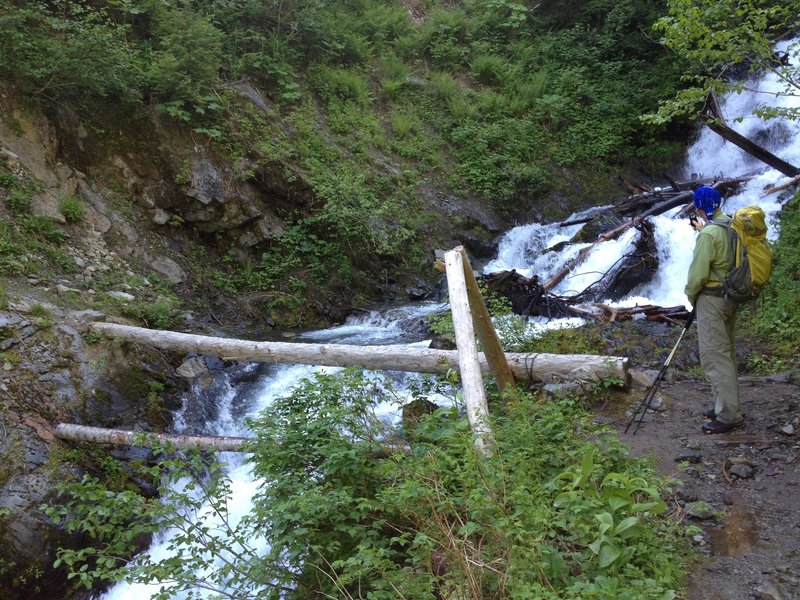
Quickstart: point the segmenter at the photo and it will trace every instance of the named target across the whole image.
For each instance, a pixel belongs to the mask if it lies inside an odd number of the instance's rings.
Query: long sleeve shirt
[[[706,224],[698,234],[684,292],[693,306],[697,297],[704,288],[709,288],[721,287],[722,281],[732,266],[729,250],[728,232],[724,226],[715,226],[712,222]],[[713,221],[726,222],[730,221],[730,217],[718,211],[713,217]]]

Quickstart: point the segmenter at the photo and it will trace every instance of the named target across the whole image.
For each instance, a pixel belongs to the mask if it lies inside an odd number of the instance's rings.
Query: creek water
[[[705,128],[688,150],[684,171],[679,177],[685,179],[727,177],[754,174],[737,195],[726,198],[722,208],[728,213],[748,204],[759,204],[768,214],[771,223],[770,238],[778,237],[774,222],[781,207],[780,194],[761,196],[765,188],[786,182],[788,178],[759,162]],[[215,384],[215,406],[206,415],[202,429],[213,435],[248,435],[244,424],[245,416],[256,414],[273,400],[286,395],[297,382],[323,369],[310,366],[284,366],[258,370],[251,365],[252,376],[246,388],[223,375]],[[607,304],[622,307],[649,304],[668,306],[687,304],[683,289],[696,235],[685,219],[675,219],[677,208],[662,215],[652,217],[659,254],[659,269],[651,281],[638,287],[625,299]],[[800,165],[800,124],[776,119],[765,122],[750,116],[754,107],[761,102],[785,106],[799,106],[800,99],[776,96],[780,83],[770,74],[760,80],[751,82],[750,90],[723,100],[721,109],[730,126],[791,164]],[[486,272],[515,269],[526,277],[537,274],[543,279],[556,272],[586,245],[569,244],[563,252],[542,252],[558,243],[568,240],[580,229],[580,225],[563,228],[555,224],[532,223],[513,228],[502,237],[496,257],[485,266]],[[296,341],[333,342],[353,344],[426,344],[418,320],[446,307],[435,303],[422,303],[383,313],[374,313],[350,320],[344,326],[303,334]],[[632,248],[637,232],[632,228],[618,239],[600,244],[574,272],[552,291],[561,295],[569,295],[581,291],[594,282]],[[234,453],[224,453],[219,457],[229,469],[234,491],[229,506],[233,520],[239,519],[250,510],[252,495],[259,483],[253,479],[245,457]],[[164,583],[148,584],[118,584],[100,596],[104,600],[141,600],[154,596]],[[189,410],[197,400],[190,396],[184,400],[185,409],[176,414],[176,430],[197,426],[198,415]],[[148,552],[155,560],[168,557],[167,543],[173,532],[163,531],[154,541]],[[565,319],[555,322],[532,319],[529,327],[579,326],[581,319]],[[399,405],[378,407],[382,418],[392,421],[399,419]],[[787,42],[778,46],[778,51],[787,49]],[[200,598],[206,592],[197,590]]]

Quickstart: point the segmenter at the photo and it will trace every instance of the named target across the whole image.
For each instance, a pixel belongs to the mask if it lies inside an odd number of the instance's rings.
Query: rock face
[[[19,303],[0,313],[0,343],[4,358],[0,375],[0,396],[2,400],[2,428],[0,432],[0,558],[4,567],[0,572],[0,586],[6,599],[71,598],[64,573],[53,568],[57,548],[81,543],[80,538],[69,538],[52,525],[39,507],[56,501],[55,484],[70,476],[76,463],[92,464],[91,454],[82,455],[81,447],[62,444],[52,435],[53,426],[61,421],[151,430],[165,424],[170,395],[174,396],[183,384],[172,376],[172,369],[163,355],[134,353],[114,344],[87,344],[80,330],[99,315],[92,311],[64,311],[53,306]]]

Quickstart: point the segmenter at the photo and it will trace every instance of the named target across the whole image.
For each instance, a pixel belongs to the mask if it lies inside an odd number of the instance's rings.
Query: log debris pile
[[[740,186],[752,178],[754,173],[738,177],[718,180],[714,182],[699,180],[676,182],[670,180],[669,186],[648,188],[630,186],[634,193],[616,203],[606,211],[582,219],[560,223],[561,226],[585,224],[569,243],[590,243],[578,252],[577,256],[543,282],[538,274],[528,278],[514,271],[505,271],[482,276],[490,292],[508,298],[515,314],[551,318],[575,316],[600,321],[616,321],[638,318],[679,324],[688,314],[684,307],[641,306],[623,309],[609,307],[598,302],[602,300],[618,301],[627,296],[637,287],[650,281],[658,268],[659,264],[654,228],[648,217],[658,215],[680,206],[684,207],[677,215],[684,218],[692,209],[693,190],[701,185],[712,185],[724,195],[735,193]],[[632,249],[605,273],[598,273],[596,282],[577,294],[570,296],[556,294],[552,291],[562,280],[571,275],[598,245],[618,237],[633,227],[638,233]]]
[[[688,316],[688,312],[684,306],[666,307],[647,305],[624,308],[617,308],[596,302],[587,302],[583,296],[566,297],[548,292],[538,280],[537,275],[529,279],[515,271],[504,271],[483,276],[483,280],[487,285],[489,291],[508,298],[515,313],[524,316],[539,316],[549,318],[579,317],[600,322],[610,322],[623,321],[639,318],[654,321],[681,325]]]

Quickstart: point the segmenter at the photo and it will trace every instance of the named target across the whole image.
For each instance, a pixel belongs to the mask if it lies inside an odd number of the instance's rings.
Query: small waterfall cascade
[[[776,239],[775,219],[782,206],[779,193],[762,197],[763,189],[786,182],[788,178],[757,161],[708,129],[704,129],[688,152],[683,177],[710,179],[756,173],[736,196],[726,198],[722,209],[729,213],[748,204],[760,204],[771,220],[771,238]],[[661,265],[652,280],[634,290],[630,296],[609,305],[623,307],[647,304],[670,306],[688,304],[683,288],[694,245],[694,233],[686,219],[673,219],[679,208],[652,218]],[[531,223],[517,227],[506,233],[500,243],[497,256],[484,268],[487,273],[514,269],[527,277],[534,275],[547,278],[576,256],[587,244],[569,244],[565,251],[544,253],[546,249],[571,239],[582,225],[560,227],[556,224]],[[768,97],[786,106],[798,105],[800,98],[774,97],[780,86],[772,74],[768,74],[747,92],[724,99],[721,109],[730,126],[792,164],[800,164],[800,123],[775,120],[767,122],[748,117],[754,106]],[[407,344],[424,343],[420,320],[442,308],[441,304],[429,303],[382,313],[371,313],[349,321],[340,327],[303,334],[298,341],[362,344]],[[296,382],[320,370],[316,367],[282,366],[270,368],[248,392],[250,400],[243,405],[237,387],[222,381],[214,418],[203,426],[208,432],[219,435],[248,435],[243,425],[245,414],[255,414],[274,399],[286,395]],[[553,291],[565,295],[577,293],[596,281],[631,248],[636,232],[632,228],[618,239],[599,244],[571,275],[563,280]],[[234,487],[232,512],[237,519],[248,512],[252,495],[258,484],[253,478],[244,456],[233,453],[224,453],[219,456],[229,470]],[[155,583],[148,585],[118,584],[101,596],[102,600],[142,600],[156,594],[163,584]],[[153,558],[166,557],[166,542],[172,533],[164,530],[148,551]],[[396,407],[386,407],[382,417],[393,421],[400,418]],[[187,415],[182,412],[176,415],[177,428],[186,427]],[[599,207],[572,217],[579,219],[603,210]],[[561,325],[573,326],[581,323],[581,319],[567,319]],[[198,590],[195,597],[214,596]],[[777,50],[786,50],[787,42]]]

